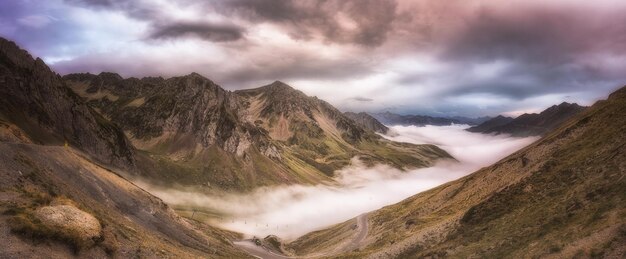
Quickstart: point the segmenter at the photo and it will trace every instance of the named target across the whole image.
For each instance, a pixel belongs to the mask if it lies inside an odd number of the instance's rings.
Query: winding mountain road
[[[367,236],[368,232],[368,226],[367,213],[359,215],[356,219],[357,221],[357,232],[351,240],[340,246],[333,252],[330,254],[317,254],[309,256],[288,256],[276,253],[265,247],[260,245],[256,245],[252,239],[237,241],[233,242],[233,244],[255,257],[265,259],[275,259],[298,258],[308,258],[323,257],[346,252],[349,252],[359,248]]]
[[[361,247],[361,243],[364,241],[367,236],[368,232],[368,226],[367,213],[365,213],[360,215],[356,218],[357,222],[357,226],[358,232],[354,238],[348,243],[340,249],[339,248],[339,252],[349,252],[357,249]]]

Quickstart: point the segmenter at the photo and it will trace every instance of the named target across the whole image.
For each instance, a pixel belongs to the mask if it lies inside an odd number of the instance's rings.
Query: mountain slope
[[[369,217],[370,229],[362,250],[344,256],[382,258],[415,258],[432,256],[460,258],[475,257],[485,258],[504,257],[514,258],[549,257],[562,258],[599,256],[620,258],[626,255],[626,148],[626,116],[626,87],[612,93],[607,101],[600,101],[533,144],[492,165],[460,179],[409,198],[401,202],[370,213]],[[332,240],[340,226],[321,233],[327,233],[326,237],[314,237],[320,240]],[[298,243],[306,243],[309,236],[304,236]]]
[[[500,124],[508,119],[502,118],[497,121],[488,121],[476,127],[473,127],[467,130],[474,132],[479,132],[488,134],[492,133],[501,134],[509,134],[513,136],[521,136],[519,137],[538,135],[542,135],[557,127],[562,123],[584,110],[586,108],[573,103],[572,104],[564,102],[558,105],[554,105],[550,107],[538,114],[523,114],[507,123]]]
[[[59,76],[48,68],[41,59],[34,59],[25,51],[19,48],[16,44],[5,39],[0,38],[0,95],[0,122],[7,128],[19,129],[20,135],[16,138],[40,144],[53,145],[62,145],[67,141],[69,145],[79,148],[100,161],[124,168],[132,168],[135,164],[133,148],[119,128],[109,122],[82,102],[79,97],[72,93]],[[8,138],[16,131],[4,131]]]
[[[305,95],[282,83],[277,83],[261,88],[232,92],[226,91],[208,79],[194,73],[186,76],[167,79],[157,78],[124,78],[112,73],[102,73],[98,75],[84,74],[73,74],[64,76],[64,80],[80,96],[103,115],[122,128],[135,146],[141,151],[137,153],[137,165],[143,177],[159,184],[181,184],[189,186],[204,186],[219,190],[249,190],[258,186],[295,183],[312,184],[331,182],[334,171],[349,164],[351,158],[356,155],[371,163],[378,162],[390,164],[397,167],[421,167],[430,165],[436,159],[450,156],[436,146],[391,143],[362,128],[326,102]]]
[[[386,126],[381,123],[376,119],[370,115],[364,112],[357,113],[349,112],[344,112],[345,116],[351,119],[359,125],[364,128],[372,131],[384,134],[385,134],[390,130]]]
[[[71,257],[94,258],[117,257],[129,258],[180,257],[201,257],[246,258],[245,254],[232,246],[231,241],[239,238],[237,234],[230,233],[183,219],[159,199],[151,195],[108,169],[88,160],[83,153],[71,148],[0,142],[0,239],[0,250],[3,258],[67,258]],[[56,212],[63,225],[50,225],[44,216],[38,214],[44,210],[53,211],[63,207],[69,207],[95,217],[98,228],[94,236],[84,236],[83,232],[66,228],[82,223],[62,218],[70,215]]]

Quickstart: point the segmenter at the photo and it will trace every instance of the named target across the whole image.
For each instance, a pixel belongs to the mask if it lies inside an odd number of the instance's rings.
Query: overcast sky
[[[305,92],[328,101],[343,110],[376,112],[387,110],[400,113],[414,113],[447,116],[459,115],[474,116],[535,112],[562,101],[575,102],[588,105],[626,83],[626,0],[571,1],[559,0],[477,0],[473,1],[399,0],[331,0],[325,1],[247,0],[1,0],[0,5],[0,35],[15,41],[34,55],[42,58],[59,73],[112,71],[126,77],[159,76],[167,77],[198,72],[230,90],[262,86],[278,79]]]

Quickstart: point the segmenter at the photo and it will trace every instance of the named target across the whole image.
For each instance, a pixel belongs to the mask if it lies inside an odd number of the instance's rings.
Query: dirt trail
[[[367,213],[359,215],[356,219],[357,221],[357,229],[358,231],[351,240],[347,241],[336,249],[331,253],[300,256],[289,256],[278,254],[263,246],[256,245],[252,239],[243,240],[234,242],[233,244],[252,255],[258,258],[269,259],[301,258],[313,258],[326,257],[346,252],[349,252],[360,248],[368,233],[368,226]]]

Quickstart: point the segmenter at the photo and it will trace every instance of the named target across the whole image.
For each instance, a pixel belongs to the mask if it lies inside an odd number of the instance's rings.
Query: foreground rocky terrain
[[[3,142],[0,146],[0,236],[0,250],[3,258],[67,258],[77,256],[85,258],[98,258],[111,257],[130,258],[181,257],[185,258],[198,257],[247,258],[246,254],[232,246],[231,241],[241,238],[237,235],[182,218],[159,199],[141,189],[109,169],[87,159],[85,154],[72,148]]]
[[[411,197],[397,204],[369,213],[369,226],[368,236],[357,249],[339,256],[343,258],[416,258],[433,257],[470,258],[585,258],[589,257],[622,258],[626,255],[626,131],[626,86],[610,95],[608,100],[600,101],[572,118],[534,143],[492,165],[460,179]],[[312,233],[303,237],[288,245],[296,251],[331,250],[344,241],[347,222],[332,228]]]

